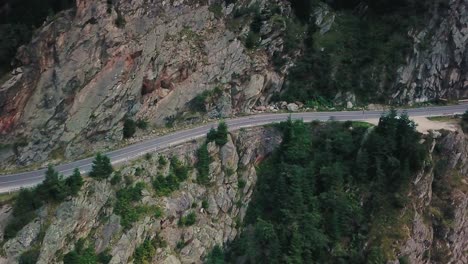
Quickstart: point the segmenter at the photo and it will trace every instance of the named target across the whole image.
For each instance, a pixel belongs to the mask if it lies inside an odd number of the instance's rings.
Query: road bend
[[[224,120],[228,126],[230,131],[237,130],[243,128],[258,126],[285,121],[291,116],[292,119],[300,119],[306,122],[310,122],[314,120],[323,121],[332,119],[339,121],[365,121],[379,118],[385,111],[341,111],[337,112],[311,112],[289,113],[274,113],[260,114]],[[110,159],[113,165],[135,159],[149,152],[159,151],[189,141],[204,137],[212,127],[216,127],[218,122],[212,122],[201,126],[142,141],[116,150],[105,153]],[[0,193],[10,192],[20,189],[34,186],[43,181],[46,169],[42,168],[37,170],[12,174],[0,175]],[[456,105],[424,107],[419,108],[399,109],[398,112],[405,112],[411,117],[424,117],[463,114],[468,108],[468,102]],[[90,171],[94,157],[83,159],[59,165],[55,167],[57,171],[66,177],[72,174],[73,170],[77,168],[84,174]]]

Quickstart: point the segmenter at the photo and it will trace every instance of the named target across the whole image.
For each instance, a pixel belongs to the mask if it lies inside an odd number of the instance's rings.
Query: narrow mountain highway
[[[353,121],[376,119],[382,115],[383,111],[343,111],[341,112],[307,112],[295,113],[261,114],[231,119],[227,119],[226,122],[230,130],[235,130],[248,127],[257,126],[284,121],[290,116],[294,119],[303,119],[306,123],[315,120],[325,121],[331,118],[338,121],[352,120]],[[106,153],[114,164],[116,164],[137,158],[147,153],[160,150],[185,142],[199,138],[204,137],[211,127],[215,127],[218,122],[212,122],[199,127],[176,132],[163,136],[147,140],[113,151]],[[46,168],[33,171],[6,175],[0,175],[0,193],[3,193],[16,190],[23,187],[28,187],[36,185],[43,180]],[[404,109],[410,117],[424,117],[445,115],[462,114],[468,109],[468,103],[464,103],[458,105]],[[79,168],[83,174],[90,171],[94,157],[84,159],[56,166],[56,169],[65,176],[69,176],[75,168]]]

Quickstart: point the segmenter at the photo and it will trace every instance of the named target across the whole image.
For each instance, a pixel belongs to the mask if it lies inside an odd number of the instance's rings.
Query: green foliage
[[[132,223],[136,222],[143,215],[148,211],[146,207],[142,206],[135,206],[135,203],[141,200],[142,196],[142,191],[144,188],[144,183],[138,182],[133,187],[129,187],[122,189],[117,192],[117,198],[114,210],[117,215],[121,216],[121,225],[126,229],[130,227]]]
[[[125,118],[123,129],[123,137],[126,138],[130,138],[134,135],[136,131],[137,123],[133,120],[129,118],[127,118],[126,120]]]
[[[178,224],[180,225],[178,226],[190,226],[196,223],[196,216],[195,212],[190,212],[188,215],[184,216],[181,217]]]
[[[38,248],[36,247],[22,253],[19,258],[19,264],[34,264],[36,263],[40,253],[40,248]]]
[[[206,257],[204,264],[223,264],[225,263],[224,258],[224,254],[222,248],[218,245],[216,245],[212,250]]]
[[[251,50],[256,48],[258,45],[260,41],[260,37],[259,34],[252,31],[249,31],[249,32],[246,37],[245,42],[245,44],[246,48]]]
[[[17,198],[13,206],[13,220],[9,221],[5,229],[4,235],[4,239],[9,239],[14,237],[17,233],[20,230],[27,224],[36,217],[36,210],[40,208],[43,204],[42,200],[38,199],[35,194],[35,191],[28,189],[22,189],[19,193]]]
[[[21,189],[18,195],[13,206],[13,216],[5,228],[4,237],[5,239],[9,239],[15,236],[20,230],[37,216],[36,211],[45,203],[50,202],[57,203],[63,201],[68,196],[76,196],[83,184],[83,180],[77,169],[75,169],[74,174],[65,180],[52,166],[49,166],[46,172],[44,181],[35,188],[31,189]]]
[[[215,142],[218,146],[222,146],[226,144],[228,140],[228,129],[227,125],[224,121],[220,121],[222,122],[219,122],[217,129],[211,128],[207,135],[207,140],[208,142],[215,141]]]
[[[203,199],[202,202],[201,207],[206,210],[209,208],[209,203],[207,199]]]
[[[179,188],[181,182],[185,181],[188,177],[189,170],[190,170],[189,166],[184,165],[175,155],[171,159],[169,174],[165,178],[163,175],[159,175],[154,179],[152,184],[155,191],[157,195],[162,196],[166,196]],[[160,155],[160,161],[162,161],[161,158],[162,158],[166,164],[168,162]]]
[[[244,232],[230,246],[230,251],[226,253],[227,263],[234,263],[241,259],[247,263],[383,263],[390,257],[385,245],[368,250],[362,250],[369,241],[374,245],[378,245],[389,239],[391,245],[397,243],[398,238],[395,234],[398,222],[381,221],[389,216],[389,212],[399,212],[401,205],[405,205],[407,201],[401,200],[411,182],[410,176],[422,168],[426,150],[420,143],[420,136],[414,125],[405,115],[397,116],[393,111],[381,118],[378,126],[364,138],[367,130],[366,126],[355,125],[351,122],[341,123],[313,124],[309,126],[300,121],[289,120],[280,125],[283,134],[283,141],[277,151],[260,165],[258,172],[258,182],[246,215]],[[393,233],[378,233],[381,222],[389,228],[393,225]]]
[[[97,258],[99,263],[104,264],[108,264],[112,258],[112,255],[110,254],[110,250],[106,250],[98,254]]]
[[[155,241],[147,239],[145,239],[145,241],[140,245],[136,248],[133,257],[133,263],[138,264],[152,263],[151,262],[152,258],[155,254],[156,253],[157,245],[155,245]]]
[[[146,153],[144,157],[146,161],[150,161],[152,157],[152,154],[150,153]]]
[[[167,160],[164,156],[160,155],[158,159],[158,164],[161,166],[166,166],[167,164]]]
[[[209,183],[209,165],[211,162],[211,158],[208,151],[207,146],[207,144],[203,144],[197,151],[197,156],[198,160],[197,161],[196,166],[198,173],[197,181],[200,185],[201,184],[205,185]]]
[[[63,259],[64,264],[98,264],[98,258],[92,245],[89,245],[89,246],[85,248],[85,241],[81,238],[76,244],[74,250],[66,254]]]
[[[468,109],[467,112],[466,110],[462,116],[461,122],[461,126],[464,132],[467,132],[468,130]]]
[[[72,196],[77,195],[84,183],[80,172],[78,168],[75,168],[72,175],[65,180],[66,185],[68,186],[70,190],[69,191]]]
[[[169,175],[165,177],[161,175],[159,175],[153,180],[152,184],[155,191],[158,196],[166,196],[168,195],[179,188],[180,184],[176,176],[172,173],[169,174]]]
[[[208,95],[206,92],[207,91],[205,91],[200,94],[196,95],[194,99],[192,99],[190,103],[192,110],[202,112],[206,112],[206,106],[205,106]]]
[[[111,177],[111,182],[110,180],[111,185],[115,185],[120,183],[122,181],[122,177],[120,173],[121,172],[116,172],[112,178]]]
[[[174,174],[178,180],[180,182],[185,181],[188,177],[189,167],[185,165],[175,156],[174,155],[171,159],[171,170]]]
[[[218,3],[214,3],[210,5],[208,9],[209,9],[209,11],[213,13],[215,17],[215,18],[219,19],[223,17],[222,6],[222,5]]]
[[[60,176],[58,172],[54,169],[52,165],[49,165],[47,170],[45,174],[45,178],[43,182],[37,187],[36,192],[41,198],[42,200],[59,202],[63,200],[68,195],[69,191],[68,187],[62,176]],[[78,191],[79,189],[81,187],[78,187]]]
[[[239,179],[238,182],[238,189],[241,190],[246,186],[246,181],[242,179]]]
[[[332,5],[336,10],[336,16],[332,26],[326,34],[318,33],[313,19],[309,20],[310,9],[316,1],[291,0],[292,6],[302,23],[293,23],[290,19],[284,38],[285,52],[295,51],[304,45],[304,54],[291,69],[287,77],[286,88],[281,99],[289,101],[300,100],[304,101],[313,100],[320,96],[332,101],[338,92],[351,92],[356,94],[358,100],[365,102],[369,101],[386,102],[392,90],[390,86],[394,83],[397,68],[405,63],[405,59],[412,51],[412,40],[407,32],[422,25],[427,8],[427,4],[420,0],[382,1],[367,1],[370,7],[364,16],[359,12],[353,12],[363,1],[350,1],[346,0],[328,1],[327,4]],[[304,23],[307,23],[308,30],[306,35],[300,35],[304,30]]]
[[[138,119],[136,122],[136,126],[140,129],[146,130],[147,129],[149,124],[148,125],[148,121],[142,119]]]
[[[193,111],[205,113],[207,111],[206,106],[207,103],[215,101],[214,100],[214,99],[222,95],[223,91],[222,90],[218,85],[214,89],[210,90],[206,90],[201,93],[197,94],[194,99],[191,100],[189,104],[190,107]]]
[[[289,0],[294,11],[296,16],[302,21],[307,22],[308,22],[310,15],[311,14],[313,5],[316,1],[310,0]]]
[[[113,170],[110,160],[107,156],[102,154],[98,153],[93,161],[92,169],[89,175],[91,177],[99,180],[106,179],[112,174]]]

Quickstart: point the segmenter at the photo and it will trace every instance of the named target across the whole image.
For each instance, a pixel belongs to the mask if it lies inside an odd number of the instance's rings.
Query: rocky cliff
[[[142,159],[123,166],[115,173],[121,175],[126,181],[117,184],[107,180],[99,182],[88,178],[79,195],[60,204],[48,205],[41,208],[37,218],[22,229],[17,236],[7,241],[3,241],[3,255],[1,263],[17,263],[18,256],[32,249],[39,253],[38,263],[61,263],[63,256],[73,249],[80,239],[90,244],[97,254],[103,252],[111,256],[110,263],[128,263],[137,258],[135,250],[147,240],[158,241],[159,245],[149,261],[153,263],[201,263],[203,259],[215,245],[221,245],[234,239],[238,233],[256,182],[256,173],[255,166],[280,143],[281,137],[277,130],[259,128],[243,131],[230,135],[227,144],[221,147],[212,142],[207,145],[211,161],[209,168],[209,184],[201,185],[196,183],[197,172],[194,168],[197,159],[196,152],[202,142],[187,143],[161,154],[154,153]],[[158,195],[152,187],[152,182],[158,174],[167,176],[170,172],[172,156],[176,156],[186,166],[190,167],[188,180],[181,183],[180,188],[168,195]],[[116,195],[121,189],[131,188],[139,183],[145,183],[142,200],[130,206],[147,209],[143,214],[128,225],[123,223],[125,216],[118,215],[116,207],[120,200]],[[2,227],[9,217],[8,205],[1,210]],[[195,221],[190,224],[183,224],[181,219],[195,213]],[[166,162],[160,162],[164,157]]]
[[[17,162],[22,165],[46,160],[52,156],[70,158],[86,154],[91,149],[96,150],[115,145],[122,137],[122,125],[125,118],[148,120],[152,124],[163,125],[176,119],[186,122],[200,121],[200,114],[194,112],[191,106],[194,99],[204,92],[211,92],[211,100],[204,100],[208,117],[225,117],[240,113],[250,112],[253,108],[266,105],[274,93],[282,91],[285,76],[301,49],[283,54],[286,35],[303,35],[289,29],[288,22],[284,19],[293,16],[289,2],[280,0],[240,1],[229,4],[225,1],[101,1],[77,0],[75,9],[61,12],[49,18],[35,33],[31,42],[18,50],[15,70],[0,79],[0,109],[1,159]],[[387,102],[408,103],[423,102],[442,98],[455,99],[467,97],[467,55],[468,23],[467,2],[463,0],[445,0],[431,10],[431,21],[424,27],[407,32],[414,40],[413,52],[406,58],[406,62],[398,68],[396,80],[391,89],[380,92],[391,95]],[[327,34],[334,26],[336,14],[321,4],[313,13],[321,34]],[[256,9],[260,15],[257,44],[254,48],[245,48],[255,17]],[[354,94],[339,93],[337,97],[351,106],[357,102]],[[282,67],[277,67],[275,60],[282,60]],[[289,36],[297,43],[302,37]]]
[[[30,44],[20,48],[17,57],[20,66],[12,72],[0,90],[0,130],[3,138],[27,136],[31,142],[22,153],[19,161],[33,161],[44,160],[52,149],[62,146],[67,157],[85,152],[90,147],[90,143],[106,145],[112,141],[122,139],[121,122],[126,117],[146,119],[157,124],[164,124],[166,119],[188,110],[188,103],[198,94],[216,88],[220,90],[218,104],[211,109],[210,117],[225,117],[238,112],[246,112],[258,102],[264,104],[269,93],[281,89],[282,75],[270,68],[267,50],[254,53],[247,51],[237,35],[227,29],[224,17],[233,11],[233,6],[209,5],[203,1],[84,1],[78,0],[75,9],[60,13],[45,23],[35,34]],[[266,50],[277,44],[278,32],[270,32],[271,38]],[[285,16],[290,12],[285,8]]]
[[[135,263],[143,244],[151,240],[153,247],[148,261],[154,263],[200,263],[215,245],[225,245],[238,235],[257,180],[256,166],[281,143],[282,137],[277,128],[254,128],[230,134],[226,145],[220,147],[212,142],[207,147],[211,161],[209,167],[209,183],[204,185],[198,184],[196,165],[198,157],[196,153],[203,142],[190,142],[162,153],[154,153],[129,164],[121,166],[114,174],[122,176],[124,180],[120,183],[111,179],[100,181],[88,178],[78,196],[59,204],[48,204],[39,209],[38,217],[23,228],[15,237],[2,242],[3,253],[0,263],[16,263],[19,256],[36,251],[40,263],[60,263],[64,256],[77,248],[80,241],[88,245],[97,254],[109,255],[110,263]],[[468,223],[467,218],[468,189],[467,174],[468,140],[462,131],[449,132],[434,132],[425,138],[430,146],[430,156],[424,169],[416,175],[409,190],[407,206],[401,210],[401,217],[407,219],[400,234],[391,234],[399,238],[390,246],[399,260],[391,263],[401,263],[405,260],[411,263],[466,263],[466,256]],[[168,176],[173,168],[174,156],[189,168],[188,179],[182,183],[178,189],[168,194],[159,194],[153,182],[158,175]],[[129,205],[142,211],[132,221],[118,209],[120,202],[119,193],[144,182],[141,200]],[[0,224],[2,233],[11,216],[10,205],[4,205],[0,211]],[[185,219],[191,214],[196,215],[192,223],[186,224]]]
[[[403,103],[424,102],[434,99],[456,99],[468,97],[468,70],[466,66],[468,58],[468,2],[464,0],[451,0],[441,2],[431,10],[431,18],[426,27],[420,31],[408,32],[414,40],[413,52],[407,59],[406,65],[402,66],[398,69],[398,73],[397,82],[394,86],[394,93],[391,99]]]
[[[430,158],[430,164],[416,176],[410,194],[412,208],[407,208],[403,211],[411,212],[411,220],[406,229],[408,240],[402,242],[398,255],[412,263],[464,263],[468,261],[466,253],[468,246],[468,210],[468,176],[468,141],[466,135],[460,131],[436,133],[432,134],[439,138],[433,141]]]

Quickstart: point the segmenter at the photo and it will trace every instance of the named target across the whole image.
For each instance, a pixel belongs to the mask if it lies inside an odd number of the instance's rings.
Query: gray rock
[[[299,110],[299,106],[297,104],[293,103],[289,103],[288,105],[287,103],[287,107],[288,111],[295,112]]]

